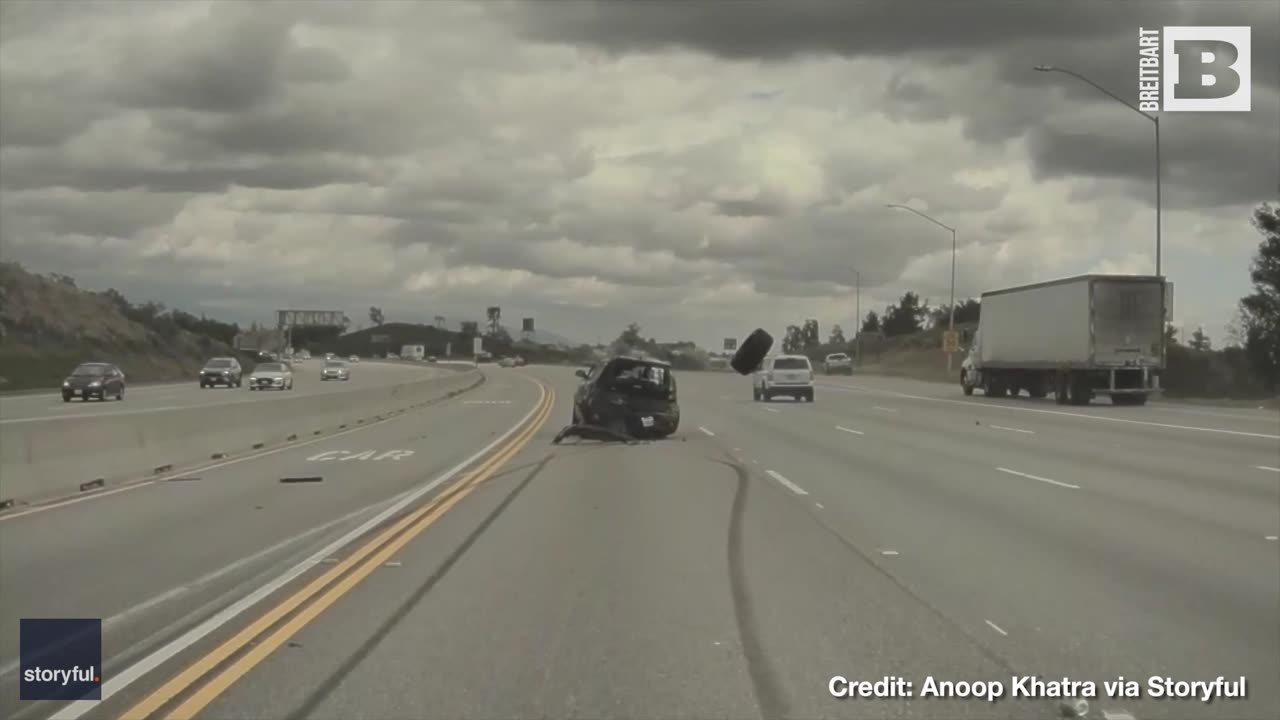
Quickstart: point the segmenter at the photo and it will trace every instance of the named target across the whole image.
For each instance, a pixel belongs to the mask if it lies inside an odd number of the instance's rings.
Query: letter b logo
[[[1249,112],[1251,107],[1251,27],[1205,27],[1163,27],[1162,49],[1163,81],[1163,112]]]

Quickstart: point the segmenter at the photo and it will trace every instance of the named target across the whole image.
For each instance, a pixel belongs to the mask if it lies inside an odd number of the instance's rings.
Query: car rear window
[[[93,364],[94,365],[83,365],[76,367],[72,374],[76,376],[101,376],[106,374],[109,366]]]
[[[844,354],[834,354],[829,356],[828,355],[828,359],[834,361],[838,361],[845,360],[849,359],[849,356]]]
[[[808,360],[804,358],[777,358],[773,364],[773,368],[779,370],[806,370],[810,368]]]
[[[605,371],[609,374],[603,379],[614,389],[625,392],[636,392],[644,394],[665,394],[673,389],[674,380],[668,368],[663,366],[639,361],[616,361]]]
[[[213,359],[208,362],[207,367],[216,368],[231,367],[232,365],[231,361],[227,359]]]
[[[327,368],[328,367],[340,368],[346,366],[345,362],[337,361],[330,361],[326,363]]]

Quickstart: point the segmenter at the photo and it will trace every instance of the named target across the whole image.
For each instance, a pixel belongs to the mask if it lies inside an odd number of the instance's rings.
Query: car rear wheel
[[[67,393],[63,393],[62,397],[63,397],[64,402],[70,402],[72,397],[71,395]]]
[[[115,397],[116,401],[122,401],[124,398],[124,393],[125,391],[122,385],[118,390]]]

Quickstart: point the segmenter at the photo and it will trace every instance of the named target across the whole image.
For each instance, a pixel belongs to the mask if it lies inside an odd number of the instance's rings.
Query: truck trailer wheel
[[[974,387],[968,382],[967,373],[968,372],[962,371],[960,385],[961,383],[963,394],[966,396],[973,396]]]

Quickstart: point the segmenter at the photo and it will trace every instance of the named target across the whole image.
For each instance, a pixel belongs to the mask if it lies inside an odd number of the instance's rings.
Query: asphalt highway
[[[255,402],[267,402],[300,395],[319,394],[413,381],[444,370],[421,366],[363,361],[352,365],[350,381],[321,381],[320,376],[323,359],[314,359],[294,366],[294,389],[290,391],[250,391],[247,385],[239,388],[218,387],[201,388],[196,377],[185,383],[180,383],[127,387],[123,402],[111,398],[105,401],[74,399],[67,404],[56,389],[40,394],[0,396],[0,424],[43,422],[83,416],[122,417],[144,413],[216,404]]]
[[[1089,717],[1235,720],[1280,717],[1280,417],[1274,413],[1165,406],[1067,408],[1028,400],[964,398],[958,388],[888,379],[821,378],[816,403],[752,402],[749,379],[722,373],[681,376],[682,427],[671,439],[637,446],[549,441],[567,419],[575,381],[570,368],[486,369],[487,383],[450,401],[368,427],[205,471],[198,479],[160,483],[0,521],[0,715],[15,718],[684,718],[1030,718],[1059,716],[1058,698],[1008,698],[1015,677],[1096,682]],[[103,702],[57,706],[16,700],[17,618],[34,616],[104,617]],[[1146,690],[1151,675],[1186,681],[1247,678],[1247,700],[1152,699]],[[912,684],[913,698],[835,699],[828,685],[837,674],[854,681],[901,677]],[[922,697],[929,676],[938,681],[1001,681],[1007,697],[999,701]],[[1108,697],[1102,683],[1119,677],[1140,682],[1143,697]]]

